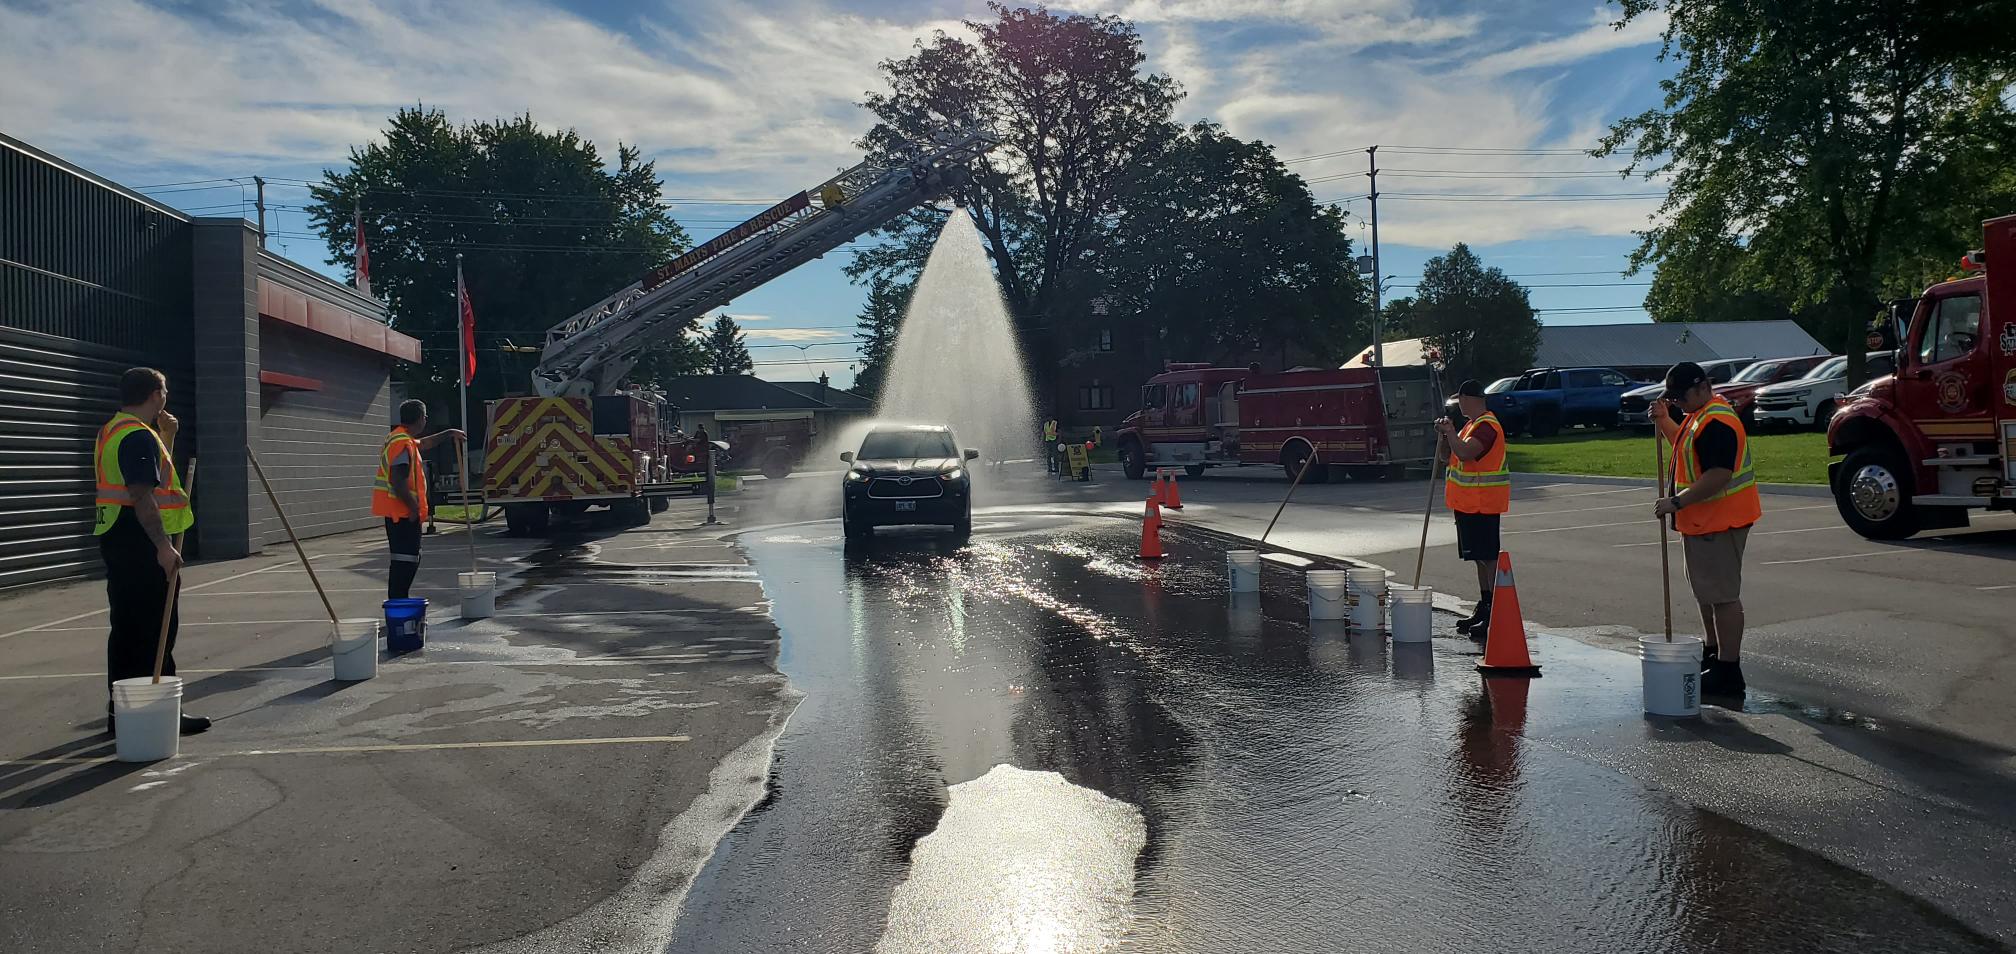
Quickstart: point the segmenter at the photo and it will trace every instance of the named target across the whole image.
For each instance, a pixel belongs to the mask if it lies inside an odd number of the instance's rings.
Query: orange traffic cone
[[[1158,468],[1154,473],[1151,483],[1151,491],[1149,499],[1153,501],[1159,506],[1165,502],[1164,480],[1166,475],[1166,471]]]
[[[1150,497],[1146,502],[1141,542],[1138,558],[1157,560],[1164,558],[1165,554],[1160,539],[1162,521],[1159,504],[1155,497]]]
[[[1169,472],[1166,477],[1164,506],[1172,510],[1183,510],[1183,505],[1181,500],[1177,475],[1173,472]]]
[[[1541,668],[1532,662],[1527,643],[1525,630],[1516,592],[1509,553],[1500,551],[1484,657],[1476,664],[1479,671],[1485,675],[1538,677]]]

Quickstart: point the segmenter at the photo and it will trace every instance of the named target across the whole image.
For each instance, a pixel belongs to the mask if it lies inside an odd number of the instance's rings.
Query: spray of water
[[[880,420],[948,424],[964,446],[979,449],[986,461],[1031,457],[1039,440],[1035,410],[1015,332],[979,233],[967,214],[956,211],[948,217],[915,288],[884,384],[878,414]]]

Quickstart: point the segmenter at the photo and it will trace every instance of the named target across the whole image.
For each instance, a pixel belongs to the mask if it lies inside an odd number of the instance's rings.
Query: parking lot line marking
[[[242,750],[233,752],[187,753],[185,757],[192,760],[260,756],[310,754],[348,754],[508,748],[581,746],[613,744],[674,744],[690,742],[692,737],[683,735],[537,740],[507,740],[453,743],[431,743],[304,747]],[[0,768],[57,765],[86,765],[114,762],[113,756],[17,760],[0,762]]]
[[[428,667],[479,665],[506,666],[566,666],[628,662],[700,661],[707,658],[708,653],[670,653],[662,654],[602,655],[550,660],[478,659],[432,659],[425,662]],[[213,668],[183,668],[178,671],[186,675],[261,672],[296,672],[327,669],[330,664],[326,661],[296,666]],[[89,672],[0,675],[0,681],[14,681],[48,679],[104,678],[104,671]],[[403,663],[400,658],[384,660],[386,668]]]
[[[1767,561],[1760,565],[1785,565],[1889,555],[1900,556],[1929,553],[1934,551],[1925,549],[1897,548],[1883,551],[1872,551],[1789,560]]]
[[[2003,585],[1992,585],[1975,587],[1980,591],[1995,591],[2016,588],[2016,584],[2005,584]]]
[[[1583,507],[1566,510],[1546,511],[1531,513],[1516,511],[1509,512],[1504,515],[1506,519],[1602,511],[1637,508],[1641,508],[1646,505],[1642,502],[1634,502],[1629,504],[1613,505],[1597,507]]]
[[[1630,521],[1562,527],[1542,528],[1503,531],[1506,535],[1543,533],[1630,526],[1649,526],[1654,525],[1654,521],[1649,517]]]

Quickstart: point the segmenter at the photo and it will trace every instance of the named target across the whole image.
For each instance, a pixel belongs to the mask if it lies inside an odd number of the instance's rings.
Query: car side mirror
[[[855,454],[850,451],[844,451],[839,456],[844,463],[853,463],[855,459]]]
[[[969,461],[978,459],[980,452],[976,449],[968,448],[964,450],[964,459]]]

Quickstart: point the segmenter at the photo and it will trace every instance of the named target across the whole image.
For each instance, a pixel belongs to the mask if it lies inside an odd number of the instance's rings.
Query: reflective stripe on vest
[[[193,514],[168,449],[157,433],[134,415],[121,411],[101,428],[94,449],[94,465],[96,488],[96,518],[93,535],[104,535],[116,522],[122,508],[134,506],[135,500],[119,464],[118,455],[123,440],[134,433],[144,431],[157,445],[157,482],[152,494],[160,514],[164,532],[171,535],[185,532],[193,523]]]
[[[401,425],[390,432],[381,448],[380,463],[373,483],[372,510],[373,515],[401,519],[415,515],[398,497],[391,481],[391,471],[394,458],[402,448],[408,452],[408,485],[414,499],[423,512],[428,509],[428,502],[424,471],[420,456],[419,442]]]
[[[1488,412],[1467,423],[1458,438],[1468,440],[1483,426],[1488,423],[1496,438],[1492,446],[1478,460],[1464,461],[1452,451],[1449,458],[1445,478],[1445,500],[1451,509],[1459,512],[1482,514],[1503,514],[1509,510],[1510,475],[1506,465],[1507,445],[1505,431],[1493,413]]]
[[[1711,421],[1719,421],[1729,427],[1737,438],[1736,466],[1728,484],[1713,496],[1680,509],[1676,515],[1676,528],[1684,535],[1706,535],[1753,524],[1761,517],[1761,499],[1757,486],[1754,468],[1741,418],[1727,401],[1718,396],[1683,421],[1675,450],[1674,481],[1676,494],[1698,482],[1702,474],[1695,443],[1702,429]]]

